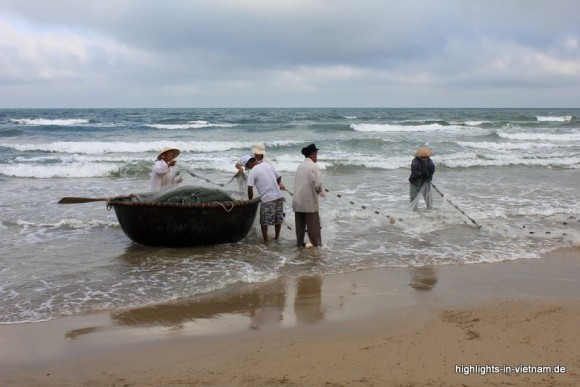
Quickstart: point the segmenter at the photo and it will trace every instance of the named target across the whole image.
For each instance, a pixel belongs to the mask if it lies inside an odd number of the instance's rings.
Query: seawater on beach
[[[477,112],[363,110],[318,110],[271,111],[267,109],[199,111],[140,110],[139,121],[125,111],[2,111],[0,190],[2,214],[0,256],[0,324],[39,321],[89,312],[142,307],[224,290],[244,284],[258,284],[284,277],[341,273],[381,267],[408,267],[485,263],[538,258],[546,251],[579,245],[580,214],[578,177],[580,134],[576,110],[560,112],[524,110],[513,112]],[[135,245],[123,234],[112,211],[107,211],[104,202],[69,205],[55,204],[63,196],[98,197],[147,191],[148,172],[155,154],[167,142],[183,148],[179,163],[214,182],[226,183],[234,172],[233,163],[256,142],[265,141],[269,155],[279,167],[290,192],[295,168],[301,160],[300,147],[316,142],[327,193],[321,204],[324,248],[308,250],[296,248],[290,196],[286,194],[287,215],[280,242],[263,245],[257,228],[241,243],[185,249],[151,248]],[[409,211],[407,178],[413,151],[424,144],[434,149],[437,169],[434,181],[447,198],[483,226],[479,229],[435,192],[435,211]],[[187,175],[184,184],[215,186]],[[436,116],[454,116],[443,123]],[[238,190],[234,182],[225,189]]]

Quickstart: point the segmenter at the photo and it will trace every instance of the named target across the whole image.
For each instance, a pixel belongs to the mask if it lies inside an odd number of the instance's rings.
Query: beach
[[[149,307],[73,316],[43,322],[0,326],[0,384],[4,386],[86,385],[91,386],[191,385],[214,386],[294,385],[333,386],[359,385],[363,386],[466,385],[571,386],[580,384],[580,360],[578,327],[580,323],[580,249],[570,248],[548,253],[541,258],[484,264],[454,265],[372,269],[341,274],[278,279],[267,283],[242,286],[229,291]]]
[[[0,386],[140,386],[371,385],[380,386],[403,385],[579,385],[578,335],[580,299],[579,109],[239,109],[5,109],[0,111],[0,331]],[[160,149],[170,145],[181,150],[177,164],[185,173],[183,186],[221,187],[236,198],[243,198],[245,188],[232,179],[234,163],[261,141],[286,186],[285,219],[279,241],[263,244],[257,219],[247,236],[237,243],[179,248],[142,246],[131,242],[104,198],[148,191],[152,164]],[[320,201],[322,248],[297,248],[292,203],[294,173],[302,159],[301,148],[315,142],[326,196]],[[436,191],[431,212],[421,200],[417,212],[409,209],[409,167],[415,151],[427,145],[434,153]],[[78,204],[57,204],[62,197],[94,198],[98,201]]]

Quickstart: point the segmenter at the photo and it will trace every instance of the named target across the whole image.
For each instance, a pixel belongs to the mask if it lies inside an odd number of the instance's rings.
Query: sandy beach
[[[461,385],[574,386],[580,384],[580,298],[580,250],[576,248],[549,253],[542,258],[487,264],[377,269],[318,277],[285,278],[265,284],[244,285],[229,291],[157,306],[70,317],[39,323],[0,326],[0,386],[140,386],[145,385],[254,386],[258,385],[333,386],[418,386]]]

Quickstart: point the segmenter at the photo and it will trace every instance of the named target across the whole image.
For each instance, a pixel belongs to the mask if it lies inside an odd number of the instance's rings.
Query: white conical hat
[[[157,157],[157,160],[160,160],[162,155],[166,152],[170,151],[174,151],[178,154],[175,155],[176,158],[180,153],[180,150],[176,148],[172,147],[164,147],[160,152]]]

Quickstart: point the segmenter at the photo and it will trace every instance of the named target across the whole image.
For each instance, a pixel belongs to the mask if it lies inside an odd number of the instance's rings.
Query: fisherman
[[[319,196],[324,197],[324,193],[322,189],[322,183],[320,171],[316,164],[318,150],[314,143],[304,147],[301,151],[305,158],[303,162],[299,165],[295,173],[293,203],[292,205],[295,213],[295,224],[297,241],[297,245],[301,247],[305,246],[304,241],[306,230],[311,244],[314,246],[321,246],[321,229],[319,213]]]
[[[266,157],[266,148],[264,143],[256,143],[252,149],[252,155],[256,160],[257,163],[267,162],[274,170],[278,174],[276,167],[270,159]],[[234,165],[237,171],[234,177],[238,181],[238,185],[241,192],[246,192],[247,175],[246,175],[243,162],[239,161]],[[280,178],[279,183],[279,187],[282,191],[286,189]]]
[[[176,165],[176,159],[180,153],[179,149],[171,147],[164,147],[158,155],[151,172],[151,192],[158,192],[163,188],[167,188],[175,184],[182,182],[183,178],[175,173],[172,167]]]
[[[413,211],[416,211],[418,206],[418,200],[415,201],[419,193],[421,193],[426,203],[428,210],[432,209],[431,183],[435,170],[435,165],[431,159],[432,153],[430,149],[426,147],[422,147],[416,152],[411,164],[411,174],[409,178],[410,186],[410,201],[413,207]]]
[[[247,167],[250,171],[248,175],[247,185],[248,199],[252,201],[254,194],[253,188],[255,187],[261,198],[260,215],[260,224],[264,243],[268,243],[268,225],[274,225],[275,231],[275,240],[278,240],[284,218],[284,199],[280,190],[281,177],[270,164],[264,162],[258,163],[255,157],[251,155],[245,155],[242,160],[242,164]]]
[[[252,155],[256,160],[257,164],[265,160],[273,166],[272,161],[266,158],[265,159],[266,150],[265,145],[262,143],[256,143],[252,149]],[[243,163],[239,162],[236,162],[235,167],[238,171],[236,175],[237,176],[243,176],[245,175],[244,171],[244,167]]]

